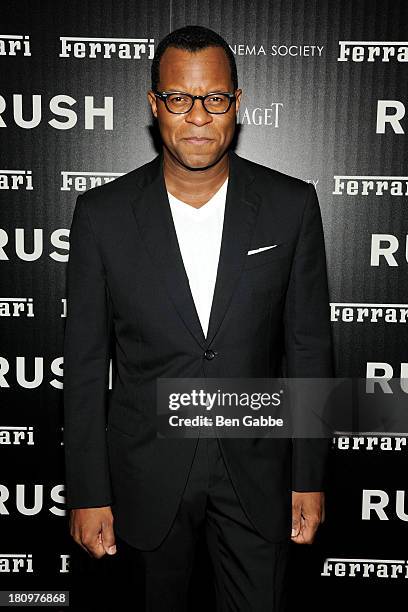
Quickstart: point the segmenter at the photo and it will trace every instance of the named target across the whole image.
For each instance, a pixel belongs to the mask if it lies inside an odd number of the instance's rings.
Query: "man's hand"
[[[296,543],[301,544],[312,544],[319,524],[324,522],[325,516],[325,503],[324,492],[300,492],[292,491],[292,533],[291,540]]]
[[[116,553],[115,538],[113,528],[113,517],[110,506],[102,506],[104,507],[89,508],[71,509],[70,514],[70,533],[74,540],[78,544],[91,556],[97,558],[101,558],[106,553],[111,555]]]

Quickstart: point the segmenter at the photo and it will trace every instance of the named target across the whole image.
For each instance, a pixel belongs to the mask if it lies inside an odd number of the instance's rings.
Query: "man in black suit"
[[[93,558],[123,550],[134,569],[135,593],[149,610],[184,610],[198,528],[205,524],[209,552],[213,564],[219,609],[247,611],[284,610],[289,543],[311,543],[324,516],[324,488],[328,440],[276,438],[158,438],[155,427],[157,378],[267,377],[330,378],[333,373],[328,290],[322,221],[316,193],[313,185],[237,156],[230,148],[241,98],[234,57],[227,43],[214,31],[190,25],[171,33],[159,43],[152,66],[152,88],[147,95],[163,141],[163,151],[147,164],[77,198],[71,229],[67,285],[68,310],[64,346],[64,422],[67,498],[72,536]],[[110,356],[113,364],[112,392],[107,394]]]

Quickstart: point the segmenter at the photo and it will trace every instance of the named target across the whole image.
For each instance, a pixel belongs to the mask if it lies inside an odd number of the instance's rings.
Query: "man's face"
[[[156,98],[150,89],[148,93],[148,98],[153,114],[157,118],[163,144],[176,160],[185,167],[192,169],[203,169],[217,162],[228,148],[234,135],[236,118],[239,107],[242,90],[238,89],[234,92],[229,63],[225,51],[220,47],[211,47],[192,53],[185,50],[170,47],[165,50],[160,62],[160,80],[157,91],[176,91],[199,95],[216,92],[236,93],[237,99],[225,114],[210,114],[204,109],[201,100],[195,100],[193,107],[187,114],[172,114],[166,108],[164,101]],[[195,137],[209,139],[201,142],[187,140]]]

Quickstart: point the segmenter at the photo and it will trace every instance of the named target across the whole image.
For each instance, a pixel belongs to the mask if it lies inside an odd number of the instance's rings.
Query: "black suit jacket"
[[[180,253],[164,181],[162,152],[148,163],[107,184],[88,191],[77,198],[70,234],[70,253],[67,271],[67,315],[64,344],[64,429],[67,509],[112,505],[115,532],[134,546],[148,551],[160,544],[170,527],[180,502],[198,439],[157,438],[155,426],[157,377],[333,377],[333,365],[325,250],[320,209],[313,185],[250,161],[229,150],[230,168],[220,258],[207,339],[203,334]],[[291,491],[324,491],[329,440],[314,440],[221,438],[221,447],[232,481],[246,513],[257,530],[270,542],[289,537],[291,528]],[[273,244],[280,245],[252,256],[246,251]],[[112,358],[112,389],[108,392],[110,358]],[[206,349],[216,351],[215,359],[205,359]]]

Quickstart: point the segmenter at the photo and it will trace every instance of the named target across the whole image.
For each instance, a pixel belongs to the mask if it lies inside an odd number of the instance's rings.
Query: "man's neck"
[[[229,175],[229,156],[227,151],[219,161],[213,166],[205,170],[189,170],[176,161],[164,148],[163,153],[163,168],[165,181],[167,190],[178,199],[196,208],[199,208],[211,199],[212,196],[218,191]]]

